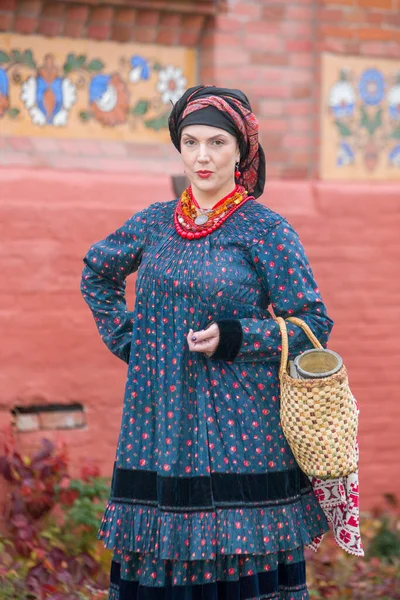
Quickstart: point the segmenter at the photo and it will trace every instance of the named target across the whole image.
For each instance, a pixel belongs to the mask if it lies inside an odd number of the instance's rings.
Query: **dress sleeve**
[[[282,220],[270,229],[264,239],[260,240],[250,248],[251,259],[259,277],[259,283],[263,288],[275,316],[287,317],[294,316],[301,318],[308,324],[321,343],[325,346],[334,322],[329,318],[303,247],[296,232],[286,221]],[[216,321],[220,330],[220,343],[212,358],[225,360],[279,362],[281,357],[281,337],[278,324],[271,318],[263,319],[252,318],[234,319],[227,319]],[[312,346],[304,332],[297,326],[287,322],[289,341],[289,357],[292,358]]]
[[[129,361],[131,337],[133,326],[133,312],[127,310],[125,297],[126,277],[137,270],[140,264],[145,243],[148,209],[144,209],[130,218],[126,223],[103,240],[93,245],[83,259],[85,266],[82,273],[81,284],[81,292],[93,314],[100,336],[109,349],[118,357],[128,363]]]

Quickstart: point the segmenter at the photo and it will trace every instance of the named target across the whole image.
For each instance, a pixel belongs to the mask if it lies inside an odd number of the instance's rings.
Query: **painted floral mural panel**
[[[111,139],[125,141],[140,141],[169,142],[167,124],[172,105],[183,93],[187,86],[195,85],[195,50],[179,47],[173,48],[154,45],[128,44],[59,38],[51,39],[39,36],[22,36],[11,34],[0,34],[0,130],[2,134],[67,138]]]
[[[392,60],[341,56],[324,54],[322,58],[322,78],[320,175],[323,180],[400,180],[400,62]]]

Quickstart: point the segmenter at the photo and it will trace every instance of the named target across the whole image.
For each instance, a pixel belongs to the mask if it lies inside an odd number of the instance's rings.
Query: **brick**
[[[2,0],[1,5],[1,10],[6,11],[12,11],[17,9],[17,4],[18,0]]]
[[[109,39],[111,31],[111,29],[110,25],[88,25],[87,30],[87,37],[90,38],[98,40],[105,40]]]
[[[122,42],[122,43],[130,41],[132,38],[132,27],[120,25],[116,24],[118,25],[113,25],[111,32],[111,39],[115,41]]]
[[[59,150],[60,154],[64,153],[71,156],[75,156],[79,154],[79,148],[76,142],[76,140],[72,139],[59,139],[58,142]]]
[[[137,42],[146,43],[154,43],[157,35],[157,31],[155,27],[134,27],[133,33],[132,40]]]
[[[308,177],[308,168],[303,166],[287,166],[283,168],[282,173],[282,178],[285,179],[300,179],[300,180],[309,178]]]
[[[73,21],[86,22],[89,16],[89,7],[80,5],[75,5],[71,6],[67,6],[67,10],[66,15],[67,20]]]
[[[251,64],[269,65],[284,66],[290,63],[289,62],[290,56],[287,54],[273,54],[265,52],[251,52],[250,57]]]
[[[101,148],[98,142],[94,140],[87,140],[81,139],[83,140],[75,140],[76,145],[79,150],[79,153],[86,156],[97,156],[101,155]]]
[[[191,29],[202,30],[205,23],[205,17],[201,15],[184,15],[183,18],[183,28]]]
[[[280,21],[284,18],[284,14],[285,10],[283,5],[273,5],[271,6],[263,6],[261,15],[262,19],[269,22],[274,21]]]
[[[36,137],[38,138],[31,138],[32,147],[36,152],[43,153],[56,153],[59,151],[58,140],[50,138],[42,138]]]
[[[290,120],[290,130],[294,133],[300,133],[309,132],[310,130],[311,125],[311,121],[309,118],[299,117],[291,117]]]
[[[176,45],[178,38],[178,32],[176,29],[167,27],[159,27],[156,39],[156,44],[167,45]]]
[[[317,12],[317,19],[319,23],[324,22],[333,22],[337,23],[338,21],[342,21],[345,14],[347,14],[343,10],[328,8],[319,8]]]
[[[216,19],[215,23],[215,27],[216,31],[222,32],[237,33],[243,30],[243,23],[240,21],[229,16],[219,15]]]
[[[102,154],[107,156],[120,157],[127,157],[127,150],[124,143],[110,141],[100,140],[98,143]]]
[[[267,165],[270,161],[273,162],[285,163],[288,159],[288,155],[287,151],[277,148],[271,147],[264,145],[264,149],[266,153]],[[264,143],[264,138],[263,133],[260,136],[260,140],[263,145]]]
[[[369,23],[380,24],[383,22],[386,22],[386,18],[389,25],[392,24],[392,19],[396,17],[396,15],[390,14],[392,15],[387,15],[383,13],[371,11],[366,11],[366,16],[365,21]]]
[[[313,16],[313,12],[311,8],[304,6],[293,6],[287,5],[285,13],[285,18],[288,20],[292,19],[297,21],[298,20],[302,20],[311,21]]]
[[[283,148],[291,149],[300,148],[304,148],[308,146],[311,140],[310,136],[302,135],[295,135],[291,133],[286,135],[282,139],[282,144]]]
[[[304,99],[309,98],[311,99],[313,95],[313,85],[311,84],[308,85],[304,84],[302,85],[298,85],[292,86],[292,88],[291,95],[293,99]]]
[[[17,7],[18,13],[22,15],[27,15],[38,16],[40,13],[42,8],[42,4],[41,0],[19,0]]]
[[[268,160],[267,171],[267,182],[269,182],[272,180],[281,179],[282,167],[282,165],[276,164],[272,164],[270,160]]]
[[[334,0],[334,4],[336,5],[340,5],[353,6],[354,2],[354,0]],[[322,3],[328,4],[332,4],[332,0],[322,0]]]
[[[343,21],[349,23],[354,23],[358,25],[360,25],[366,21],[367,13],[369,12],[364,9],[360,9],[358,8],[344,13]]]
[[[325,52],[323,51],[330,52],[339,53],[339,54],[344,52],[345,45],[345,41],[341,39],[327,39],[316,44],[316,50],[320,52]]]
[[[285,105],[285,111],[288,115],[295,116],[307,116],[313,114],[314,110],[313,103],[309,101],[305,100],[292,101],[294,102],[288,101]]]
[[[395,7],[393,1],[394,0],[357,0],[357,2],[358,6],[362,7],[371,8],[376,8],[382,10],[393,10]]]
[[[160,16],[160,23],[159,21],[160,26],[162,26],[172,28],[179,28],[181,24],[182,20],[182,16],[180,14],[176,13],[162,13]]]
[[[239,3],[234,6],[234,11],[235,15],[237,15],[255,19],[259,19],[261,16],[261,6],[255,4],[251,4]]]
[[[249,36],[255,35],[262,36],[270,34],[276,34],[280,31],[277,27],[276,23],[267,23],[262,21],[260,22],[251,22],[244,24],[244,35]]]
[[[46,2],[43,7],[41,14],[41,18],[59,19],[64,16],[65,9],[65,5],[62,3],[50,2]]]
[[[289,57],[289,64],[294,67],[303,68],[311,68],[314,63],[314,56],[310,53],[292,53]]]
[[[262,123],[263,130],[268,131],[268,133],[277,133],[281,134],[287,132],[288,128],[288,122],[284,119],[279,119],[276,118],[272,119],[262,119],[261,123]]]
[[[38,24],[38,19],[35,17],[28,17],[17,15],[14,22],[14,30],[19,33],[30,34],[35,32]]]
[[[184,46],[190,47],[195,46],[199,43],[201,32],[199,31],[194,30],[192,31],[188,30],[184,30],[180,32],[179,36],[179,40],[178,44]]]
[[[135,22],[137,13],[135,9],[125,8],[120,8],[115,10],[114,17],[114,23],[126,26],[132,26]]]
[[[385,43],[381,42],[364,42],[360,44],[360,55],[370,56],[385,57],[387,52],[387,47]]]
[[[287,40],[285,44],[286,51],[289,52],[308,52],[312,50],[312,42],[307,40]]]
[[[280,98],[284,99],[290,97],[290,90],[289,86],[283,85],[273,84],[269,84],[268,82],[264,82],[253,86],[252,89],[252,93],[261,97],[262,98]]]
[[[45,36],[54,37],[60,35],[63,29],[63,22],[61,21],[45,19],[41,19],[37,31],[38,33]]]
[[[64,31],[63,33],[65,37],[78,38],[83,37],[85,32],[86,28],[85,24],[83,22],[73,21],[67,21],[64,25]]]
[[[138,26],[154,27],[158,25],[159,19],[159,11],[139,11],[137,15],[136,22]]]
[[[220,65],[228,66],[232,65],[235,66],[245,65],[249,64],[249,56],[243,48],[240,52],[232,52],[230,48],[218,47],[211,53],[211,63],[215,62],[216,67]]]
[[[347,39],[352,37],[354,33],[354,30],[347,27],[340,27],[328,25],[327,24],[321,26],[320,30],[325,36],[330,37],[340,38]]]
[[[0,31],[8,31],[12,29],[13,15],[10,13],[2,13],[4,14],[0,14]]]
[[[304,38],[308,39],[312,39],[313,31],[313,27],[310,22],[302,21],[294,22],[286,21],[282,24],[281,29],[282,33],[287,37],[293,37],[298,40]]]
[[[380,22],[386,23],[385,24],[395,28],[400,28],[400,12],[397,14],[383,15],[378,13],[374,13],[369,15],[370,18],[370,22],[374,22],[372,17],[378,18],[378,17],[382,18]],[[399,6],[399,11],[400,9],[400,4]]]
[[[93,8],[90,13],[90,22],[98,24],[109,24],[113,20],[113,16],[114,10],[112,7],[108,7],[102,6],[104,7]]]
[[[283,51],[284,47],[282,36],[277,34],[275,35],[265,35],[263,36],[259,35],[255,35],[247,37],[243,40],[245,48],[252,50],[261,51],[265,51],[278,53]]]
[[[216,32],[208,32],[202,35],[201,42],[202,48],[213,48],[217,47],[224,48],[231,47],[231,52],[238,53],[238,42],[236,38],[230,34],[226,32]]]
[[[32,150],[31,138],[23,137],[11,136],[7,138],[7,141],[11,148],[16,151],[27,152],[31,152]]]
[[[390,41],[396,39],[400,40],[400,35],[393,31],[385,29],[379,28],[373,29],[363,28],[355,30],[354,34],[359,40],[366,41],[373,41],[377,40],[386,41]]]
[[[283,107],[282,102],[275,101],[266,99],[268,100],[261,100],[259,109],[260,115],[265,116],[279,116],[283,114]]]

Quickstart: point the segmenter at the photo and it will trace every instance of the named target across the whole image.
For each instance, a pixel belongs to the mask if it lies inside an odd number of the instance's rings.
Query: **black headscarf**
[[[258,121],[252,112],[250,102],[244,93],[239,90],[200,85],[188,89],[173,107],[169,120],[169,128],[172,142],[180,153],[180,143],[182,128],[191,125],[207,125],[223,129],[234,135],[238,139],[240,155],[240,167],[241,175],[238,182],[246,188],[250,194],[257,198],[262,194],[265,183],[265,156],[262,148],[258,140]]]

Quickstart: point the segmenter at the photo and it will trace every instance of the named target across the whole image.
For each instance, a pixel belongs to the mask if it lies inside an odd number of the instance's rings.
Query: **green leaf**
[[[368,114],[364,106],[362,104],[361,109],[361,127],[363,127],[369,130],[369,119]]]
[[[149,102],[145,100],[141,100],[137,102],[137,104],[131,109],[131,113],[135,115],[144,115],[148,110],[149,106]]]
[[[371,120],[370,127],[370,134],[372,135],[378,128],[382,126],[382,117],[383,109],[379,108],[376,113],[373,120]]]
[[[76,58],[76,66],[77,68],[81,67],[85,64],[86,60],[86,55],[80,55],[80,56]]]
[[[75,54],[71,53],[67,54],[67,59],[63,66],[64,72],[64,73],[68,73],[72,71],[76,66],[77,64],[77,60]]]
[[[23,62],[23,59],[21,51],[19,50],[14,49],[11,54],[12,58],[13,61],[18,62]]]
[[[3,51],[0,50],[0,64],[4,64],[5,63],[10,62],[11,59],[10,56]]]
[[[336,119],[335,124],[339,131],[340,135],[344,137],[353,135],[349,127],[343,123],[337,120]]]
[[[161,70],[162,69],[162,65],[159,63],[154,63],[152,69],[153,67],[153,70],[157,72]]]
[[[169,126],[168,125],[169,112],[167,112],[155,118],[146,120],[144,122],[146,127],[154,130],[158,131]]]
[[[36,64],[33,58],[32,51],[28,49],[24,52],[22,59],[23,63],[28,66],[35,69],[36,68]]]
[[[13,119],[17,117],[20,112],[21,111],[17,108],[12,108],[14,107],[10,108],[9,108],[7,112],[8,116]]]
[[[103,69],[104,67],[104,63],[99,59],[92,59],[87,66],[87,69],[91,71],[98,71]]]
[[[88,111],[80,111],[79,115],[81,120],[85,122],[89,121],[91,117],[91,113]]]

